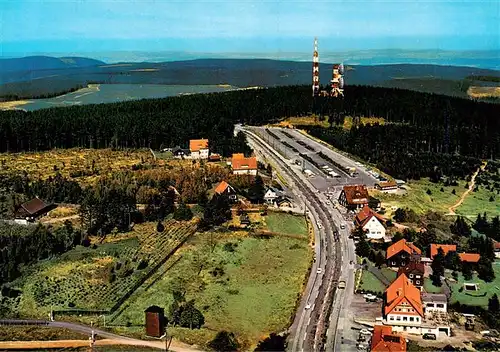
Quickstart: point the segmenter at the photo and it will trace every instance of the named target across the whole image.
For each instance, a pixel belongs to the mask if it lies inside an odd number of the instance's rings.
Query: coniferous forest
[[[117,103],[37,110],[32,112],[16,111],[0,111],[0,152],[15,152],[77,147],[94,148],[114,147],[119,148],[150,147],[154,149],[178,145],[185,146],[190,138],[210,138],[212,151],[229,155],[237,142],[233,136],[234,123],[259,125],[290,116],[306,116],[313,111],[310,86],[288,86],[282,87],[211,94],[205,94]],[[381,169],[396,177],[415,178],[427,176],[436,177],[442,174],[463,177],[479,165],[479,159],[498,159],[500,152],[500,105],[478,102],[470,100],[404,90],[361,86],[347,86],[344,99],[323,102],[321,110],[330,117],[331,128],[310,128],[310,132],[338,147],[377,164]],[[338,127],[345,116],[381,117],[385,119],[384,125],[356,126],[348,131]]]

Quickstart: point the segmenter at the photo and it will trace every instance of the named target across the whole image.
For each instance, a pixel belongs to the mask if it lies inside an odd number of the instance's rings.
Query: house
[[[383,313],[386,325],[392,325],[394,330],[420,334],[420,328],[424,316],[424,312],[420,290],[413,285],[408,279],[406,275],[402,274],[395,279],[385,292]]]
[[[208,159],[209,157],[209,145],[208,147],[209,142],[208,139],[197,139],[193,140],[190,140],[189,147],[192,159]]]
[[[187,156],[189,156],[190,152],[189,150],[183,149],[179,147],[181,146],[177,146],[173,148],[172,147],[171,151],[174,157],[177,158],[181,159]]]
[[[369,206],[365,205],[361,211],[356,215],[355,220],[355,225],[362,228],[366,234],[366,237],[369,239],[379,240],[384,238],[386,233],[385,223],[386,219],[382,216],[371,209]]]
[[[236,202],[238,199],[237,194],[234,188],[225,181],[223,181],[219,183],[214,192],[219,195],[226,195],[228,198],[230,202]]]
[[[257,160],[255,156],[247,158],[239,154],[233,154],[231,165],[232,163],[233,174],[244,175],[257,175]]]
[[[442,249],[445,255],[450,252],[456,252],[456,245],[433,244],[431,244],[430,249],[431,253],[431,257],[433,260],[434,256],[438,254],[439,249]],[[465,262],[474,263],[478,263],[480,259],[480,254],[474,253],[469,253],[461,252],[463,253],[458,253],[458,255],[461,261]]]
[[[392,331],[392,326],[376,325],[375,324],[371,341],[371,352],[406,352],[406,339],[399,334]]]
[[[339,204],[351,210],[357,210],[362,208],[366,205],[368,205],[369,199],[369,195],[367,189],[365,185],[346,185],[341,192],[339,198]]]
[[[424,307],[424,309],[425,313],[436,312],[440,312],[447,313],[447,298],[445,294],[422,293],[422,300]]]
[[[407,276],[409,281],[417,288],[422,291],[424,280],[425,267],[424,263],[415,261],[410,261],[410,263],[403,267],[400,267],[398,271],[397,276],[404,274]]]
[[[14,222],[20,224],[26,225],[30,222],[35,222],[39,218],[47,214],[57,206],[53,204],[48,204],[36,197],[31,200],[20,205],[20,207],[16,210],[15,214],[15,218]]]
[[[387,265],[393,267],[403,267],[407,265],[412,259],[415,259],[415,256],[421,256],[421,250],[410,242],[408,242],[404,239],[401,240],[389,246],[386,253]]]
[[[397,190],[398,188],[397,182],[393,180],[389,180],[387,181],[382,181],[378,182],[375,184],[375,188],[381,191],[390,191]]]
[[[280,196],[276,199],[275,204],[280,208],[290,208],[292,207],[292,203],[290,199],[288,197],[284,196]]]
[[[461,252],[463,253],[458,253],[459,257],[462,262],[474,263],[478,263],[480,259],[480,254],[474,253],[467,253]]]
[[[220,154],[212,153],[214,154],[210,154],[208,161],[211,162],[217,162],[221,161],[221,157]]]
[[[447,253],[451,251],[455,251],[456,253],[456,245],[438,244],[431,244],[430,247],[430,255],[431,259],[435,259],[434,258],[438,253],[439,249],[442,249],[444,253],[445,257]]]
[[[271,187],[269,187],[266,191],[264,195],[264,201],[269,204],[273,204],[278,197],[280,192],[277,190]]]

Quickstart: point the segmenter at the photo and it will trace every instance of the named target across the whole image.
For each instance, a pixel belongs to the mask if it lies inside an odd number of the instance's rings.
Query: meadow
[[[113,319],[113,324],[129,326],[141,326],[144,322],[144,309],[153,304],[165,307],[167,313],[173,301],[172,291],[183,289],[186,300],[194,299],[196,307],[201,310],[205,318],[205,325],[200,331],[177,327],[169,327],[169,332],[184,342],[203,346],[214,337],[217,331],[225,330],[234,332],[245,348],[252,346],[272,332],[281,332],[289,326],[312,259],[312,251],[307,242],[299,239],[278,236],[266,238],[258,238],[250,237],[243,232],[230,232],[220,231],[213,233],[198,233],[189,240],[176,255],[179,259],[167,272],[149,287],[128,302],[121,314]],[[274,230],[297,232],[298,226],[286,229],[272,224]],[[283,219],[277,219],[283,214],[276,214],[271,222],[284,224]],[[303,237],[307,235],[305,224],[300,225]]]

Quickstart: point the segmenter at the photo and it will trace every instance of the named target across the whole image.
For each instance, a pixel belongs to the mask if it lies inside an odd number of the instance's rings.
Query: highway
[[[289,138],[285,145],[280,141],[283,133],[277,129],[272,131],[276,139],[263,128],[253,127],[242,128],[237,126],[237,130],[242,130],[246,133],[248,141],[257,152],[265,157],[277,170],[289,185],[298,201],[305,202],[309,217],[313,220],[315,235],[315,261],[293,323],[289,330],[288,351],[317,351],[338,349],[342,348],[343,332],[350,329],[349,313],[346,309],[354,290],[354,265],[356,260],[353,241],[348,238],[349,232],[349,224],[327,198],[326,190],[332,191],[336,186],[334,194],[338,196],[341,184],[359,183],[360,179],[351,177],[345,174],[340,185],[337,180],[329,179],[316,168],[317,176],[313,179],[308,178],[303,174],[301,166],[294,164],[300,153],[307,153],[303,144],[295,143],[295,138]],[[318,143],[302,135],[309,148],[319,148]],[[346,289],[336,289],[340,280],[346,281]],[[345,229],[340,230],[340,222],[348,225]]]

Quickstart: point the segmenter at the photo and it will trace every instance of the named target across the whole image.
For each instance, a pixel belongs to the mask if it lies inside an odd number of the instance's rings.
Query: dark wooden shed
[[[165,322],[164,309],[160,307],[153,305],[145,310],[146,330],[146,335],[153,337],[160,337],[164,335],[165,331]]]

